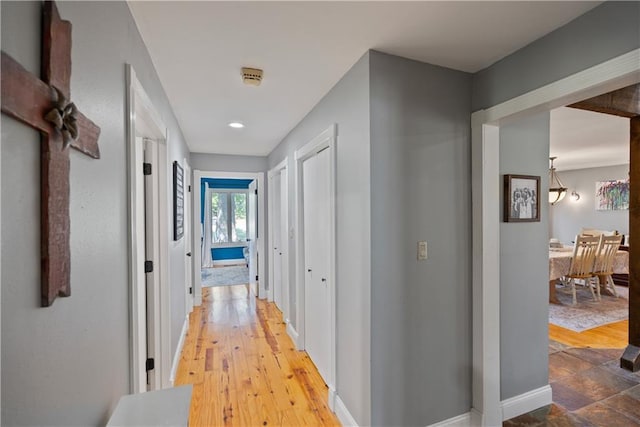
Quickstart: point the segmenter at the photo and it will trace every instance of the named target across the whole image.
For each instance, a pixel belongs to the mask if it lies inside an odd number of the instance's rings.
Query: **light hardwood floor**
[[[602,326],[579,333],[549,323],[549,338],[572,347],[610,348],[625,348],[628,343],[628,320],[622,321]]]
[[[328,389],[307,354],[296,350],[285,329],[281,314],[275,305],[255,298],[246,285],[203,288],[203,305],[195,308],[190,317],[190,325],[179,364],[175,385],[194,384],[189,422],[189,426],[264,426],[268,425],[297,426],[341,425],[327,405]]]

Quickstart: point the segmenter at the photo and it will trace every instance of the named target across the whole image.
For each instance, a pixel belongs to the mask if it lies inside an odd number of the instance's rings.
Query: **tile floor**
[[[622,350],[614,349],[571,348],[555,341],[549,341],[549,378],[553,393],[554,404],[503,422],[503,427],[573,426],[588,427],[625,427],[640,426],[640,372],[632,373],[619,368],[619,360]]]

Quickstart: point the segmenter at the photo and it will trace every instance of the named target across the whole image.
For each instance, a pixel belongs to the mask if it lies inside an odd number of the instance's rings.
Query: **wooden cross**
[[[61,20],[54,2],[46,1],[43,6],[41,79],[27,71],[10,56],[2,51],[1,64],[1,80],[2,112],[40,131],[42,135],[41,148],[41,305],[45,307],[51,305],[57,296],[70,296],[70,228],[69,205],[69,179],[70,161],[68,145],[93,158],[99,158],[98,138],[101,129],[66,101],[70,98],[71,54],[71,22]]]

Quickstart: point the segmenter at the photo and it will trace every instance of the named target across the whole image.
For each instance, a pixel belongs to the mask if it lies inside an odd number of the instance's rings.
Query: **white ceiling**
[[[617,165],[629,163],[630,125],[630,120],[627,118],[570,108],[563,107],[551,111],[550,132],[550,156],[559,157],[553,162],[558,170],[566,170]]]
[[[577,17],[600,3],[584,1],[546,2],[284,2],[186,2],[130,1],[129,5],[192,152],[255,155],[267,155],[369,48],[446,67],[471,72],[480,70]],[[242,66],[264,68],[264,80],[260,87],[244,86],[239,72]],[[227,127],[230,121],[242,121],[247,127],[239,130]]]

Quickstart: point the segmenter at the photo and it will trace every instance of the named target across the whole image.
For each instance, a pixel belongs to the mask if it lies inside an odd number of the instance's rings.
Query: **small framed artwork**
[[[510,175],[504,175],[504,222],[540,222],[540,176],[518,175]]]
[[[184,233],[184,173],[182,168],[176,160],[173,163],[173,232],[173,240],[176,241],[182,238]]]
[[[597,211],[629,210],[630,183],[629,179],[623,180],[613,180],[596,182],[595,202]]]

